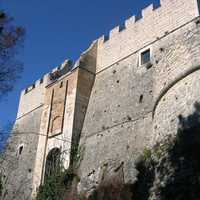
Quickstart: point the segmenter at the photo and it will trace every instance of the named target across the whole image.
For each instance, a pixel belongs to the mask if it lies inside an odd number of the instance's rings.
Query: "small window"
[[[20,145],[18,149],[18,155],[21,155],[24,147],[22,146],[24,145]]]
[[[141,53],[141,59],[140,57],[141,61],[141,65],[145,64],[149,62],[150,62],[151,56],[150,49],[148,49],[144,51]]]
[[[143,95],[140,95],[139,102],[140,103],[142,103],[143,99]]]
[[[60,83],[60,88],[64,87],[63,86],[63,82]]]

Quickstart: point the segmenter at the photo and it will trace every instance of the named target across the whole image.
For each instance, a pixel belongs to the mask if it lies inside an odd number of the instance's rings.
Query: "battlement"
[[[62,76],[66,74],[71,71],[72,65],[72,61],[70,60],[65,60],[61,65],[56,67],[57,68],[52,69],[51,72],[50,72],[46,74],[41,78],[37,80],[32,84],[22,91],[22,94],[25,95],[30,92],[39,87],[45,87],[49,84],[56,80]]]
[[[18,112],[17,117],[18,118],[19,118],[30,112],[43,105],[44,101],[45,89],[49,84],[51,84],[59,79],[59,78],[68,73],[71,73],[72,63],[70,60],[65,60],[61,65],[53,69],[52,70],[52,71],[46,74],[41,78],[36,81],[28,87],[26,89],[22,90],[20,99]]]
[[[99,41],[102,42],[106,42],[113,38],[124,30],[130,28],[131,28],[135,25],[138,25],[135,23],[144,23],[143,21],[147,19],[145,18],[150,18],[154,16],[162,14],[166,16],[166,17],[170,17],[170,15],[167,16],[165,11],[167,8],[169,12],[170,10],[175,12],[177,8],[175,8],[175,5],[181,5],[185,7],[185,9],[187,9],[186,4],[181,4],[185,2],[185,0],[176,0],[178,1],[170,0],[160,0],[160,3],[158,4],[151,4],[140,11],[141,12],[137,15],[132,16],[126,20],[125,21],[124,23],[115,27],[111,30],[110,30],[108,35],[104,35],[99,38]],[[153,19],[155,24],[155,16]],[[198,9],[197,2],[196,4],[196,5]],[[188,3],[190,2],[191,3],[189,0]],[[159,18],[158,19],[159,21]]]
[[[109,33],[109,35],[104,35],[98,39],[98,53],[97,72],[103,69],[134,52],[139,50],[143,48],[147,45],[159,38],[163,37],[167,33],[176,29],[195,18],[195,17],[199,16],[199,12],[198,7],[197,0],[160,0],[160,3],[156,5],[152,4],[148,6],[141,11],[139,15],[133,16],[126,20],[123,24],[112,29]]]
[[[67,60],[62,64],[55,68],[49,73],[46,74],[40,79],[22,91],[20,103],[21,102],[23,106],[29,99],[33,99],[41,95],[41,99],[36,102],[34,107],[41,105],[43,101],[42,97],[44,88],[54,82],[64,75],[71,73],[71,70],[77,67],[81,67],[94,74],[97,73],[124,58],[143,49],[164,36],[168,33],[175,30],[199,16],[199,12],[197,0],[160,0],[160,3],[156,5],[152,4],[142,10],[139,15],[130,17],[120,26],[115,27],[109,32],[109,36],[101,36],[98,40],[94,41],[86,51],[82,53],[80,57],[73,66],[71,60]],[[27,110],[31,110],[34,106],[28,106]]]
[[[110,30],[108,35],[104,35],[99,38],[99,41],[102,42],[106,42],[110,39],[111,39],[120,33],[124,30],[128,28],[133,26],[135,23],[139,23],[141,19],[142,20],[143,20],[147,17],[152,15],[152,12],[156,12],[156,9],[159,9],[161,6],[161,4],[150,4],[150,5],[143,9],[141,11],[138,15],[131,16],[130,18],[124,21],[124,23],[115,27],[111,30]]]
[[[40,79],[36,81],[35,80],[35,84],[34,82],[33,84],[29,86],[21,92],[24,94],[26,94],[30,92],[37,87],[41,86],[42,83],[43,85],[44,79],[42,78]]]

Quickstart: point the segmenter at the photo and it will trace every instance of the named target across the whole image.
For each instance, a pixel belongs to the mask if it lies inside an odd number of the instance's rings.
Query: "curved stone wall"
[[[181,28],[173,33],[162,39],[157,43],[153,47],[153,52],[156,65],[154,73],[154,95],[156,103],[157,104],[159,100],[160,96],[162,96],[164,92],[176,82],[185,76],[193,71],[195,71],[198,66],[200,62],[200,30],[199,25],[196,24],[196,20],[186,26]]]
[[[157,105],[154,114],[154,122],[152,142],[154,143],[161,140],[169,135],[176,135],[180,120],[180,116],[185,117],[186,117],[191,114],[195,111],[195,103],[199,103],[200,101],[200,70],[195,70],[197,71],[191,71],[191,73],[181,79],[172,86],[169,89],[160,99],[160,100]]]

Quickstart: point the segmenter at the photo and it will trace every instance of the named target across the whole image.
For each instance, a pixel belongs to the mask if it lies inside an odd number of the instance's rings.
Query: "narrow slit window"
[[[21,145],[18,149],[18,155],[21,155],[23,150],[23,145]]]
[[[139,102],[140,103],[144,102],[143,101],[143,95],[140,95]]]
[[[60,88],[64,87],[63,86],[63,82],[60,83]]]
[[[149,49],[145,50],[145,51],[141,53],[141,65],[145,64],[149,62],[150,62],[151,56],[150,49]]]

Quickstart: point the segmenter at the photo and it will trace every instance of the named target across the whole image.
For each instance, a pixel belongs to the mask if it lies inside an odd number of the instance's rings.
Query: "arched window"
[[[60,169],[60,156],[61,152],[59,148],[55,148],[51,150],[48,154],[46,159],[45,172],[45,176],[44,181],[48,179],[48,177],[49,177],[57,173]]]

